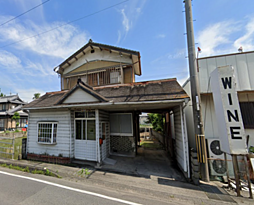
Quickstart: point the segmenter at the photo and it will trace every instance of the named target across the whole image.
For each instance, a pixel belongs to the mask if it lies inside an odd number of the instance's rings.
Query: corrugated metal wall
[[[254,90],[254,78],[251,76],[254,76],[254,52],[249,52],[251,53],[239,53],[230,55],[210,57],[206,58],[202,58],[198,60],[199,73],[200,85],[200,92],[203,93],[211,92],[211,89],[209,85],[209,80],[211,72],[217,68],[222,66],[231,65],[234,67],[237,84],[237,91]]]
[[[174,125],[175,145],[175,154],[177,162],[181,169],[188,175],[189,175],[189,162],[188,145],[188,141],[186,129],[186,125],[184,115],[182,110],[182,106],[178,106],[173,109],[174,117]]]

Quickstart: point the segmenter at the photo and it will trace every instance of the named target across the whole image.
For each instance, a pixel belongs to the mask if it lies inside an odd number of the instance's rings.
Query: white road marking
[[[112,197],[111,197],[104,195],[92,192],[86,191],[79,189],[74,188],[62,185],[55,183],[50,182],[42,180],[29,177],[13,174],[1,171],[0,170],[0,174],[3,174],[16,177],[30,180],[46,184],[57,187],[69,190],[94,196],[106,199],[113,201],[120,202],[125,204],[134,205],[143,205],[141,204],[140,204],[124,200]]]

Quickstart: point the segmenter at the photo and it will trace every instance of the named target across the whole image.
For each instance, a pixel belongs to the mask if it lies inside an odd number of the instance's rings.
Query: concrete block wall
[[[124,136],[110,136],[110,148],[111,152],[134,152],[135,150],[135,144],[134,137]]]

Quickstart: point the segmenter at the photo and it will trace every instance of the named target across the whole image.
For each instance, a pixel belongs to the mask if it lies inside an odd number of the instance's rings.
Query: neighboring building
[[[198,60],[198,75],[200,86],[202,116],[204,124],[205,137],[208,141],[208,156],[212,153],[210,144],[215,140],[218,140],[220,133],[218,133],[218,128],[216,118],[214,105],[213,98],[211,90],[210,81],[210,73],[218,67],[230,65],[233,66],[237,83],[237,90],[239,103],[244,124],[246,137],[249,139],[248,146],[254,146],[254,77],[254,52],[244,52],[240,53],[235,53],[231,54],[200,58]],[[186,107],[185,110],[187,122],[187,127],[190,147],[195,147],[195,137],[193,119],[192,104],[191,100]],[[189,96],[191,96],[190,89],[190,81],[186,80],[188,81],[182,86]],[[220,158],[224,158],[223,154],[220,154],[216,157]],[[214,173],[212,169],[211,173],[215,175],[220,175],[220,173]],[[226,175],[225,171],[223,175]]]
[[[23,105],[27,104],[26,103],[20,99],[18,95],[12,95],[8,96],[0,97],[0,131],[14,129],[16,128],[16,123],[12,118],[15,112],[18,112],[20,116],[19,125],[18,127],[24,127],[28,120],[28,113],[22,110]]]
[[[140,125],[152,125],[149,123],[147,123],[148,119],[148,113],[143,113],[138,117],[140,118],[139,121]]]
[[[188,143],[185,126],[183,107],[189,97],[175,79],[171,79],[143,82],[135,82],[135,75],[141,75],[140,58],[139,52],[103,44],[95,43],[91,41],[54,69],[61,77],[61,91],[53,92],[49,92],[25,106],[25,109],[29,110],[28,139],[27,137],[27,156],[31,159],[34,157],[32,153],[39,154],[47,153],[48,155],[61,156],[68,158],[70,162],[73,159],[88,160],[100,163],[111,154],[135,156],[138,148],[139,138],[139,115],[142,112],[161,112],[166,113],[173,112],[176,126],[174,139],[176,148],[175,149],[176,160],[186,176],[189,176],[189,166]],[[172,135],[167,137],[172,139]]]

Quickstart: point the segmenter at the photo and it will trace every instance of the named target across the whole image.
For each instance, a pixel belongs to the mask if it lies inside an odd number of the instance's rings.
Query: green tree
[[[5,97],[6,95],[1,92],[1,88],[0,90],[0,97]]]
[[[12,118],[15,122],[16,126],[16,130],[17,128],[17,127],[19,124],[18,120],[20,119],[20,116],[18,112],[15,112]]]
[[[148,113],[148,121],[147,119],[146,123],[151,123],[153,127],[153,128],[155,131],[159,131],[163,132],[164,123],[163,120],[163,115],[161,114],[154,114],[150,113],[149,115]]]
[[[35,93],[33,99],[38,99],[40,97],[40,93]]]

